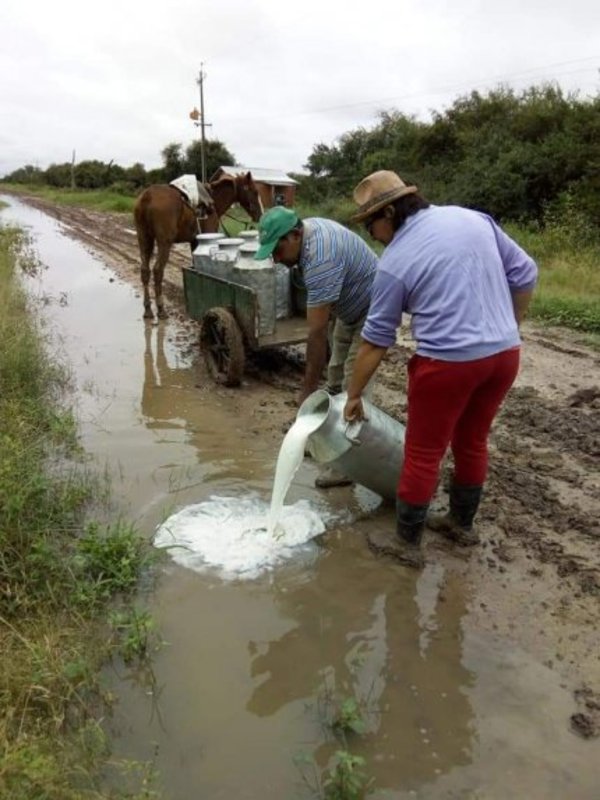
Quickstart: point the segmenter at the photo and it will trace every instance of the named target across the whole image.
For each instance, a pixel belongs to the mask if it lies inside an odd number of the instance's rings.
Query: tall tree
[[[208,180],[220,166],[234,165],[236,162],[235,156],[231,153],[224,143],[218,140],[206,140],[205,144],[206,170]],[[200,177],[202,173],[201,166],[202,162],[201,157],[201,140],[196,140],[187,147],[185,161],[184,159],[185,172],[193,174]]]
[[[170,143],[160,152],[163,160],[165,180],[168,182],[182,175],[185,171],[183,164],[182,147],[181,143]]]
[[[420,122],[398,111],[384,111],[373,129],[358,128],[344,134],[331,145],[320,143],[315,146],[306,164],[310,174],[301,184],[300,196],[313,202],[331,197],[351,196],[352,188],[363,176],[377,169],[392,169],[416,184],[435,202],[459,204],[484,210],[501,219],[543,219],[548,207],[569,198],[597,224],[600,212],[600,96],[582,99],[575,95],[565,95],[557,85],[531,86],[519,94],[503,85],[485,94],[474,92],[459,98],[445,112],[434,112],[430,122]]]

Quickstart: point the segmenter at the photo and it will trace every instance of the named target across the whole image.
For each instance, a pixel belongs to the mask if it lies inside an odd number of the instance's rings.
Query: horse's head
[[[258,189],[252,177],[251,172],[247,172],[246,174],[235,177],[235,201],[241,205],[254,222],[258,222],[264,210]]]

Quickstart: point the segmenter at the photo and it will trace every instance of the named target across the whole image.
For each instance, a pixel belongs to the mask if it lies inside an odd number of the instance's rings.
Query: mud
[[[567,330],[542,328],[529,323],[525,325],[521,373],[494,427],[491,439],[490,474],[478,522],[482,545],[464,549],[428,532],[425,544],[426,562],[443,564],[457,580],[472,587],[471,620],[482,635],[502,635],[554,673],[573,698],[570,713],[564,715],[564,729],[591,740],[599,736],[600,648],[599,606],[600,582],[600,356],[581,336]],[[302,349],[272,352],[249,364],[242,389],[218,390],[232,408],[236,403],[252,405],[252,433],[258,437],[283,430],[295,414],[295,398],[301,379]],[[139,258],[130,215],[105,214],[81,209],[58,207],[36,198],[26,198],[27,202],[61,221],[67,234],[83,242],[124,280],[138,287]],[[413,350],[407,330],[381,366],[374,403],[404,422],[406,413],[406,364]],[[170,315],[179,323],[175,345],[184,356],[197,349],[197,326],[184,317],[179,267],[189,263],[189,247],[176,246],[165,276]],[[446,465],[435,505],[444,507],[448,469]],[[389,529],[389,517],[372,517],[373,526]],[[198,391],[215,391],[203,378]],[[139,291],[140,318],[143,302]]]

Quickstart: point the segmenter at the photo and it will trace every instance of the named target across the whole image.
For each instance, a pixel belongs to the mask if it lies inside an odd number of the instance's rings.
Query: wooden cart
[[[276,320],[274,333],[267,335],[259,333],[259,307],[256,293],[248,287],[190,268],[183,268],[183,281],[186,310],[189,316],[200,323],[200,344],[208,368],[215,381],[227,386],[238,386],[243,376],[246,352],[287,345],[302,343],[306,341],[308,330],[305,315],[303,296],[304,289],[292,285],[292,306],[294,315],[288,318]]]

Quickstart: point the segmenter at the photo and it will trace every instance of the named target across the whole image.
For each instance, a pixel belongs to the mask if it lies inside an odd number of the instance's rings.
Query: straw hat
[[[394,171],[382,170],[373,173],[365,178],[358,184],[353,193],[354,200],[359,207],[357,212],[349,219],[353,222],[361,222],[382,208],[403,196],[417,192],[419,188],[413,185],[407,186]]]

